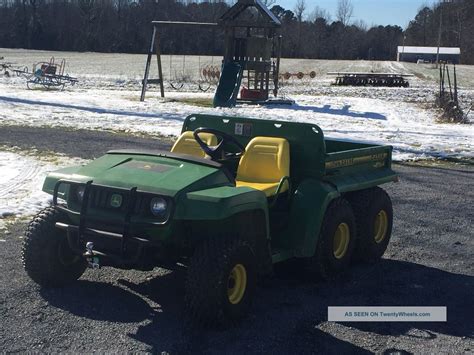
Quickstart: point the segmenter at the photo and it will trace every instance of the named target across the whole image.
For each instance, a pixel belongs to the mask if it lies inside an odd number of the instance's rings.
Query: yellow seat
[[[207,156],[195,139],[192,131],[184,131],[175,143],[171,149],[171,152],[175,153],[191,155],[192,156],[202,158],[206,158]],[[218,144],[217,138],[214,134],[206,133],[200,133],[199,136],[203,141],[205,143],[210,146],[214,146]]]
[[[290,150],[288,141],[282,138],[268,137],[255,137],[247,145],[246,150],[239,163],[236,180],[236,187],[244,186],[253,188],[264,192],[267,197],[275,195],[278,187],[282,178],[290,176]],[[285,181],[280,191],[281,192],[288,190],[288,181]]]

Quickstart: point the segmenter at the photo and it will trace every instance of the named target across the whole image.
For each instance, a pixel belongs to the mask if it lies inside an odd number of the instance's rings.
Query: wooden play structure
[[[165,21],[152,21],[153,33],[147,60],[142,87],[141,101],[144,101],[148,84],[159,84],[161,96],[165,96],[160,46],[160,26],[183,26],[218,27],[223,30],[225,37],[225,46],[220,74],[213,102],[215,107],[233,107],[237,102],[254,103],[264,103],[269,101],[271,93],[277,98],[279,87],[279,77],[282,37],[279,33],[281,23],[265,5],[259,0],[238,0],[236,4],[226,11],[219,19],[217,23],[208,23]],[[150,67],[153,55],[156,55],[158,68],[158,79],[149,79]],[[276,99],[271,102],[277,103]]]
[[[282,37],[278,35],[278,30],[281,26],[280,21],[258,0],[240,0],[224,14],[219,18],[219,24],[225,31],[225,49],[222,72],[214,100],[214,106],[233,106],[237,101],[252,102],[264,102],[269,99],[270,91],[276,98],[278,91],[278,85]]]

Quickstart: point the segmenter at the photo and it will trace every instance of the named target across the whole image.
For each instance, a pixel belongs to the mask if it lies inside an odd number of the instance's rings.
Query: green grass
[[[178,99],[173,99],[169,101],[174,102],[179,102],[194,106],[201,107],[212,108],[213,106],[213,99],[211,98],[180,98]]]

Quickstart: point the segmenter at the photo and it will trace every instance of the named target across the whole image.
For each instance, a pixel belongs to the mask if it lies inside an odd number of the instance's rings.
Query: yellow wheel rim
[[[388,218],[387,214],[384,210],[380,210],[380,211],[376,216],[374,223],[374,239],[377,244],[382,242],[385,238],[387,233],[388,227]]]
[[[339,259],[343,258],[346,254],[349,245],[350,239],[350,231],[349,227],[347,223],[341,223],[337,228],[334,236],[333,247],[333,251],[335,258]]]
[[[227,293],[230,304],[238,304],[242,299],[245,293],[247,284],[247,273],[245,267],[241,264],[236,264],[229,274],[228,282],[228,286]]]

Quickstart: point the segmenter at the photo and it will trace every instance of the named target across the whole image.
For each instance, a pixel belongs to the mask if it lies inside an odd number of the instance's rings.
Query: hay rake
[[[285,72],[284,74],[280,74],[280,77],[279,75],[280,80],[287,80],[287,81],[293,78],[300,79],[298,80],[302,80],[306,77],[310,79],[315,79],[317,74],[316,71],[312,71],[308,73],[305,73],[300,71],[298,72],[293,73],[289,72]]]
[[[77,78],[69,76],[68,74],[64,74],[66,64],[66,60],[62,59],[59,63],[55,63],[55,58],[52,56],[49,62],[39,62],[33,65],[32,71],[30,73],[27,67],[21,70],[13,70],[17,75],[26,79],[28,89],[32,89],[38,87],[44,87],[46,90],[55,89],[63,90],[66,85],[74,85],[78,82]]]
[[[200,81],[198,84],[198,89],[203,92],[206,92],[210,90],[213,86],[217,85],[221,73],[220,71],[220,67],[215,65],[209,64],[211,65],[206,65],[200,68],[199,74],[200,76]]]

